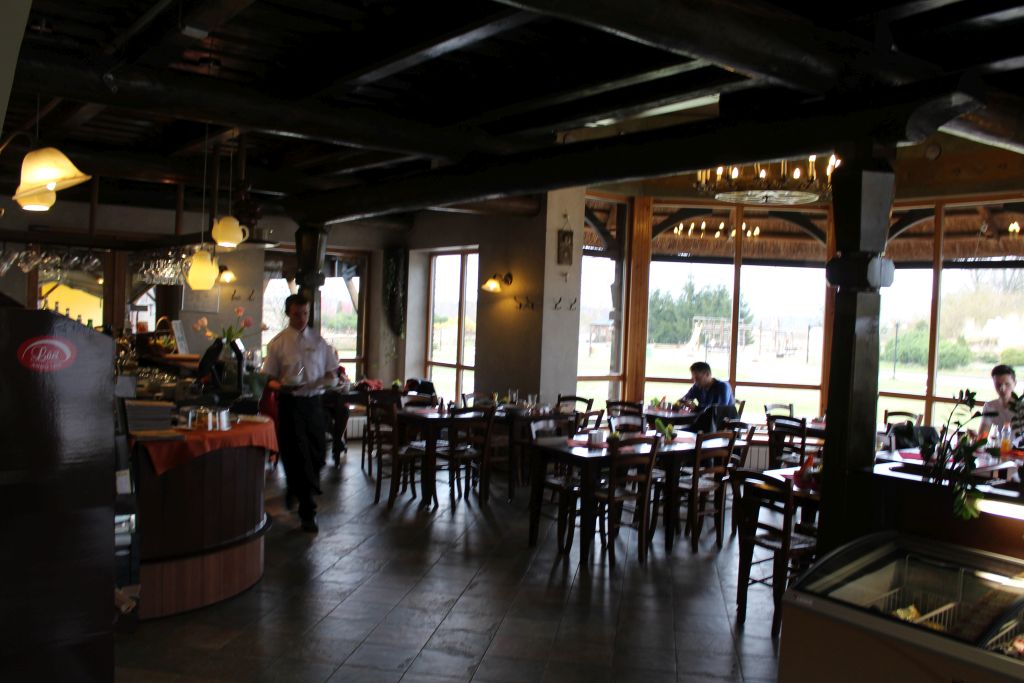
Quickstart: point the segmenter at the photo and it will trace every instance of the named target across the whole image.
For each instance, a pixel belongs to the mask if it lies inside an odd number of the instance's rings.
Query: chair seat
[[[619,502],[629,500],[635,500],[639,498],[639,492],[622,487],[619,487],[613,492],[606,488],[602,488],[595,491],[595,498],[600,501],[609,502]]]
[[[427,451],[426,440],[414,440],[409,443],[407,447],[412,450],[423,451]],[[438,439],[435,443],[435,450],[439,452],[443,449],[447,449],[450,445],[447,440]]]
[[[717,480],[714,477],[702,476],[698,479],[697,486],[698,493],[709,493],[718,489],[725,482]],[[687,493],[692,491],[692,475],[691,477],[681,478],[679,484],[679,488],[680,492]]]
[[[783,538],[780,535],[772,533],[762,533],[755,536],[753,540],[754,544],[760,547],[776,552],[781,550]],[[790,552],[802,552],[813,551],[816,546],[817,540],[813,537],[797,533],[793,533],[790,545]]]

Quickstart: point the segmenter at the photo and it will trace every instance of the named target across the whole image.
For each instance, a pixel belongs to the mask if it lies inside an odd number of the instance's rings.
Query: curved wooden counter
[[[204,453],[161,474],[157,473],[145,449],[146,444],[141,443],[136,446],[135,459],[141,585],[139,615],[141,619],[155,618],[198,608],[220,601],[246,590],[262,578],[264,562],[264,533],[269,524],[264,508],[264,491],[266,448],[255,446],[224,448]]]

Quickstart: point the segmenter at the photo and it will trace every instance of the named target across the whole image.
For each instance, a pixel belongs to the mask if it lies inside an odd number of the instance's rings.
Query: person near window
[[[704,409],[711,406],[728,406],[734,404],[734,396],[733,391],[729,383],[713,378],[710,366],[704,362],[697,362],[692,364],[690,368],[693,385],[689,391],[680,399],[680,403],[684,406],[691,409]]]
[[[987,436],[993,424],[1002,428],[1009,423],[1013,433],[1013,438],[1019,437],[1024,429],[1024,404],[1014,391],[1016,383],[1015,372],[1010,365],[1001,364],[994,367],[991,372],[992,379],[997,398],[985,403],[982,410],[983,414],[988,413],[993,414],[983,417],[979,430],[980,435]]]
[[[344,367],[339,365],[337,371],[339,382],[338,386],[324,394],[324,406],[332,437],[332,445],[333,463],[335,468],[341,468],[341,453],[347,453],[346,431],[350,415],[350,402],[366,403],[358,393],[354,393],[354,389]]]
[[[279,415],[277,425],[279,446],[287,480],[286,507],[297,501],[302,530],[314,533],[318,531],[315,515],[316,505],[312,495],[320,494],[319,473],[326,461],[326,424],[322,400],[324,389],[338,385],[338,360],[335,352],[317,332],[309,327],[309,303],[298,293],[285,299],[285,310],[289,325],[269,343],[263,371],[269,377],[267,388],[278,393]]]

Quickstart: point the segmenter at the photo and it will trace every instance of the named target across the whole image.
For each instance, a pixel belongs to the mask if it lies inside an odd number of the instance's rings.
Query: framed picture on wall
[[[220,287],[216,286],[208,290],[201,291],[197,291],[186,285],[182,287],[182,310],[205,313],[218,313],[220,300]]]
[[[572,265],[573,255],[573,231],[569,229],[562,229],[558,231],[557,265]]]

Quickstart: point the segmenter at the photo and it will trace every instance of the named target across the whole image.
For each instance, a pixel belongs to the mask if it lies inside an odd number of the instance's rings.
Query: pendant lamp
[[[56,200],[56,192],[44,189],[37,192],[17,195],[13,198],[24,210],[37,212],[48,211],[54,204]]]
[[[197,291],[210,290],[216,282],[220,273],[217,258],[204,249],[200,248],[190,257],[186,280],[188,286]]]
[[[92,177],[83,173],[58,149],[50,147],[29,151],[24,158],[21,170],[21,181],[13,198],[24,207],[22,200],[43,192],[53,193],[88,181]],[[34,197],[31,204],[38,207],[46,204],[46,197]],[[27,210],[47,210],[53,203],[55,196],[45,208],[35,208]]]
[[[212,230],[212,237],[219,247],[234,248],[249,238],[249,231],[247,227],[241,226],[239,222],[235,217],[229,215],[221,218],[217,221]]]

